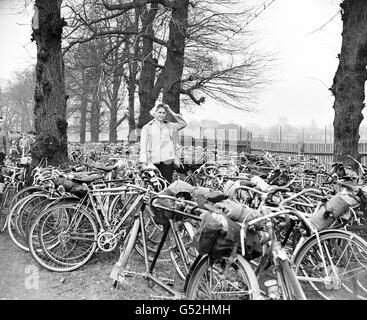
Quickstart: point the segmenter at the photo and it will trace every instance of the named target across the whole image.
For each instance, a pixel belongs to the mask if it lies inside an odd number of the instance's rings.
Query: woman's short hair
[[[168,109],[168,105],[164,103],[159,103],[158,105],[157,103],[156,110],[157,111],[162,108],[167,112]]]

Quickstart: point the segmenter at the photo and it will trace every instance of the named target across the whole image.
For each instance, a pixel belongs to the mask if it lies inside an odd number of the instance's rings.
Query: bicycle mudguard
[[[318,232],[319,237],[322,235],[330,233],[336,233],[343,234],[348,236],[357,238],[359,239],[360,237],[355,234],[352,233],[344,230],[336,229],[327,229],[329,230],[325,230]],[[296,261],[297,259],[298,253],[301,251],[302,247],[306,246],[309,242],[314,241],[315,237],[316,239],[316,234],[314,234],[306,240],[298,250],[295,254],[294,257],[293,261]]]
[[[184,286],[183,291],[186,293],[187,288],[188,284],[190,281],[192,275],[196,267],[202,259],[206,257],[206,255],[203,255],[199,254],[196,258],[194,262],[192,264],[188,273],[186,277]]]

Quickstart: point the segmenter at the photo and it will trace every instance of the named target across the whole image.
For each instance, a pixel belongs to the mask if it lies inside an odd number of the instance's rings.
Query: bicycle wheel
[[[23,188],[16,193],[14,195],[11,200],[10,205],[9,204],[10,209],[19,201],[23,198],[31,194],[33,194],[37,192],[43,192],[43,190],[41,187],[37,186],[29,186],[24,188]]]
[[[194,234],[194,226],[188,221],[182,222],[175,222],[179,224],[177,229],[177,233],[180,241],[183,248],[184,257],[182,256],[176,243],[170,249],[170,257],[175,268],[178,274],[182,280],[185,280],[188,273],[192,264],[195,260],[198,255],[199,255],[196,249],[193,247],[192,242]]]
[[[62,272],[75,270],[79,268],[89,261],[95,251],[97,243],[97,226],[90,211],[85,207],[78,207],[76,203],[62,203],[49,207],[40,214],[31,226],[28,237],[28,242],[30,251],[34,259],[43,267],[51,271]]]
[[[29,196],[22,198],[19,200],[13,205],[11,210],[9,214],[7,226],[8,228],[8,232],[11,238],[15,245],[19,247],[21,249],[27,251],[29,251],[27,242],[23,235],[21,233],[19,226],[19,221],[20,213],[25,203],[34,197],[34,195],[29,195]]]
[[[296,275],[301,282],[304,291],[308,299],[348,300],[355,299],[367,299],[367,242],[353,233],[339,230],[328,230],[319,234],[320,241],[314,236],[308,239],[301,247],[294,259]]]
[[[18,211],[21,206],[26,199],[21,199],[13,205],[11,210],[9,214],[8,220],[7,222],[8,232],[11,238],[15,245],[22,249],[22,250],[29,251],[27,245],[26,247],[22,241],[22,238],[19,233],[16,226],[16,220],[18,215]]]
[[[225,272],[225,269],[228,263],[228,258],[224,257],[218,258],[207,256],[203,257],[199,263],[197,264],[187,285],[186,295],[188,299],[205,300],[219,300],[250,300],[259,299],[260,295],[260,291],[258,281],[252,268],[250,265],[241,255],[237,254],[233,262]]]
[[[8,184],[5,188],[2,199],[0,207],[0,232],[6,231],[5,230],[7,226],[7,221],[9,213],[9,208],[10,202],[12,198],[16,192],[16,190],[13,186],[9,185]]]
[[[140,222],[139,218],[136,218],[132,227],[129,232],[124,241],[123,247],[121,248],[120,257],[118,261],[114,266],[109,277],[113,279],[113,287],[116,287],[120,279],[125,277],[121,272],[125,269],[137,240],[138,234],[140,227]]]
[[[44,200],[48,200],[50,195],[43,193],[35,193],[37,194],[32,194],[25,197],[21,200],[21,204],[17,207],[18,209],[14,212],[15,216],[9,217],[9,221],[8,226],[10,230],[14,231],[13,235],[17,234],[16,235],[20,242],[28,249],[26,234],[26,224],[27,220],[30,215],[36,215],[40,213],[40,208],[35,209],[36,205]]]

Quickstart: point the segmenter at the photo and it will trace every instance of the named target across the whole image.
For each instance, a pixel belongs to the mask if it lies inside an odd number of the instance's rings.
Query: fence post
[[[214,145],[215,143],[214,148],[214,161],[217,162],[217,143],[218,145],[217,140],[217,130],[215,127],[214,131],[215,129],[215,132]]]
[[[227,154],[228,156],[229,152],[229,129],[225,129],[224,146],[225,154]]]
[[[203,161],[205,161],[206,163],[207,159],[207,149],[208,143],[207,138],[205,135],[203,138],[203,152],[204,154]]]

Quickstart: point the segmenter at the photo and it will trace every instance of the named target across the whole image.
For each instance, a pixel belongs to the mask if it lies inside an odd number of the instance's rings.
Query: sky
[[[256,107],[257,111],[251,113],[225,108],[214,102],[209,100],[203,105],[195,108],[196,112],[192,113],[182,110],[188,121],[204,119],[216,120],[220,122],[232,122],[244,125],[257,124],[261,126],[268,126],[277,124],[279,117],[286,117],[289,124],[297,126],[307,126],[314,120],[318,126],[322,127],[332,123],[334,115],[332,107],[334,99],[329,90],[338,64],[337,55],[340,51],[342,23],[340,14],[335,16],[340,9],[338,0],[275,0],[247,26],[253,33],[254,40],[258,49],[271,53],[276,61],[276,67],[272,72],[277,76],[259,93]],[[5,85],[14,75],[14,71],[22,71],[35,61],[36,44],[30,41],[31,31],[30,20],[33,13],[32,5],[24,10],[24,0],[0,0],[0,85]],[[242,0],[244,7],[254,7],[258,13],[260,6],[271,2],[271,0]]]
[[[214,108],[217,112],[217,119],[224,119],[241,124],[257,124],[261,126],[269,126],[277,123],[280,117],[287,117],[289,124],[300,126],[308,126],[313,119],[319,127],[323,127],[333,122],[334,114],[332,107],[334,99],[329,90],[338,65],[337,53],[340,53],[342,24],[340,14],[328,22],[340,9],[338,0],[275,0],[247,26],[253,32],[257,48],[272,53],[278,67],[274,70],[277,77],[259,94],[257,104],[257,113],[248,113],[229,110],[218,106]],[[211,106],[206,105],[193,118],[209,116],[213,114]],[[261,0],[245,0],[246,4],[251,5],[258,9],[261,4],[272,2]]]
[[[36,44],[31,42],[31,18],[33,14],[33,7],[31,6],[24,8],[24,0],[0,0],[0,86],[6,85],[7,81],[13,79],[15,70],[20,72],[35,62],[36,50]]]

